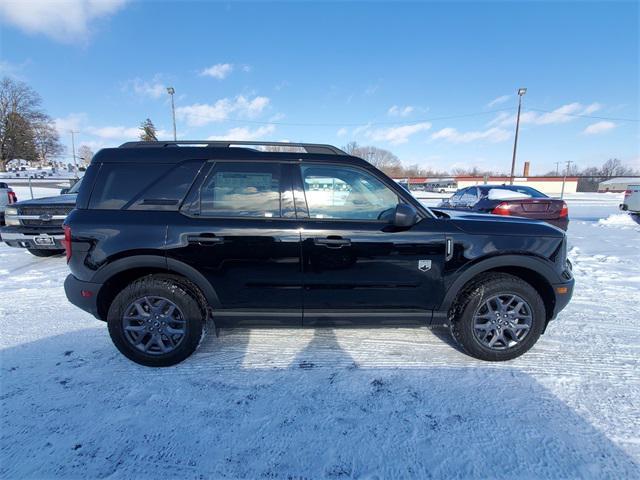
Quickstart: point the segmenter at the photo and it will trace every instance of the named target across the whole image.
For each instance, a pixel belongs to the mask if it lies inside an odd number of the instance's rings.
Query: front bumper
[[[570,301],[572,297],[575,283],[575,281],[572,277],[571,279],[565,282],[556,284],[553,285],[553,289],[555,298],[554,307],[551,318],[549,319],[555,319],[558,314],[567,306]]]
[[[107,320],[100,317],[98,312],[97,301],[99,291],[103,284],[81,281],[79,280],[71,274],[67,276],[67,277],[64,283],[64,288],[66,296],[70,303],[83,310],[91,314],[99,320]]]
[[[11,227],[0,228],[0,239],[8,245],[12,247],[34,249],[43,249],[64,250],[64,244],[62,243],[64,239],[64,234],[59,231],[51,232],[45,231],[31,232],[25,233],[16,231]]]

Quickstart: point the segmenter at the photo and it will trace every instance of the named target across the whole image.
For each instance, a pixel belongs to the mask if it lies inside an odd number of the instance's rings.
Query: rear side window
[[[226,217],[255,217],[268,218],[281,217],[281,164],[254,163],[248,162],[217,162],[202,186],[200,192],[200,203],[199,214],[203,216]]]
[[[100,169],[89,203],[89,208],[113,210],[125,209],[144,210],[177,210],[178,206],[194,179],[202,162],[194,161],[177,164],[135,163],[130,164],[116,163],[110,164],[104,163]]]

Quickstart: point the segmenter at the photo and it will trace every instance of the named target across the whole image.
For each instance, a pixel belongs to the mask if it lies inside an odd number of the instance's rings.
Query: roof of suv
[[[298,161],[302,160],[332,162],[346,161],[363,166],[370,166],[370,163],[360,158],[351,156],[334,146],[315,144],[275,142],[214,141],[180,141],[176,142],[128,142],[117,148],[106,148],[99,151],[93,158],[92,163],[124,163],[139,162],[162,163],[176,163],[188,160],[201,159],[219,159],[239,161],[263,161],[272,160]],[[259,150],[253,147],[262,145],[277,146],[283,148],[297,148],[305,151],[288,151],[276,152]]]

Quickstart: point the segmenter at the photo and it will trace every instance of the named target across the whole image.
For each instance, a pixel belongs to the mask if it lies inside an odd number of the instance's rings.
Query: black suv
[[[117,348],[132,361],[151,366],[168,366],[184,360],[199,346],[208,318],[217,328],[235,326],[331,327],[347,325],[416,326],[447,325],[467,353],[484,360],[509,360],[531,349],[547,325],[570,301],[574,282],[566,256],[565,232],[539,221],[425,208],[402,187],[364,160],[327,145],[205,141],[201,142],[135,142],[97,152],[86,172],[74,209],[65,222],[65,244],[71,273],[65,283],[66,296],[74,304],[108,323],[109,332]],[[259,151],[256,145],[278,145],[278,152]]]

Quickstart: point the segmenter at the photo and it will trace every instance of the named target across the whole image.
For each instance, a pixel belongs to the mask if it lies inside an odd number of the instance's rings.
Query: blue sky
[[[218,137],[322,142],[343,145],[351,140],[390,149],[405,163],[440,168],[473,166],[507,171],[510,165],[517,100],[515,93],[520,85],[529,88],[524,100],[518,161],[530,160],[534,174],[555,169],[555,161],[574,161],[580,166],[598,165],[614,156],[640,169],[638,2],[352,3],[249,3],[104,0],[100,3],[77,0],[11,0],[1,3],[0,72],[26,81],[42,95],[47,112],[56,119],[65,143],[69,143],[69,129],[78,131],[78,143],[96,148],[118,144],[135,136],[138,123],[150,116],[165,138],[171,137],[171,115],[165,86],[175,86],[179,139],[197,139]]]

